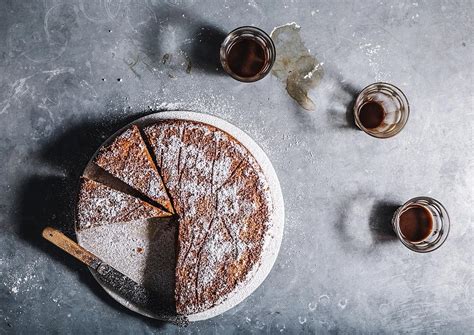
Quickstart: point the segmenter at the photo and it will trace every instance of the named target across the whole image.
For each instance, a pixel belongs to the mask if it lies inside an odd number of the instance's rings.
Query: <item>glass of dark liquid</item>
[[[253,82],[264,78],[270,71],[275,61],[276,53],[274,44],[270,36],[260,29],[252,26],[244,26],[236,29],[229,33],[221,45],[220,54],[220,58],[223,69],[231,76],[235,79],[244,82]]]
[[[418,197],[409,200],[395,212],[392,221],[393,229],[403,244],[410,249],[414,251],[424,253],[432,251],[440,247],[444,242],[449,234],[450,226],[450,220],[447,211],[439,201],[429,197]]]
[[[362,130],[373,137],[380,138],[389,138],[399,133],[404,128],[409,116],[409,106],[407,98],[400,89],[393,85],[387,83],[380,82],[369,85],[359,93],[354,106],[354,116],[356,125]]]

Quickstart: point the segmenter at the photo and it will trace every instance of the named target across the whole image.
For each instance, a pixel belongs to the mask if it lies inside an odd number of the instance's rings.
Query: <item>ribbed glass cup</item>
[[[405,246],[413,251],[424,253],[435,250],[443,244],[448,236],[450,229],[450,221],[448,213],[442,204],[438,201],[429,197],[416,197],[408,201],[395,212],[392,221],[392,225],[395,232],[400,240]],[[403,233],[400,228],[400,216],[406,211],[413,207],[422,207],[429,211],[432,217],[433,222],[432,229],[429,235],[425,238],[423,240],[414,242],[404,237]]]
[[[265,77],[270,71],[275,61],[276,56],[276,52],[274,44],[270,36],[260,29],[252,26],[244,26],[235,29],[229,33],[221,45],[220,52],[220,59],[223,69],[232,77],[237,80],[244,82],[255,82]],[[232,47],[242,39],[251,39],[258,43],[263,48],[265,56],[265,60],[263,65],[259,72],[255,75],[250,77],[242,77],[235,73],[230,67],[228,63],[228,54]]]
[[[377,82],[365,87],[359,94],[357,98],[353,109],[355,122],[358,127],[366,133],[377,138],[389,138],[399,133],[404,127],[408,119],[410,111],[408,100],[402,91],[392,84],[381,82]],[[375,102],[382,106],[384,111],[384,117],[382,123],[375,128],[365,128],[359,117],[361,109],[364,105],[371,102]]]

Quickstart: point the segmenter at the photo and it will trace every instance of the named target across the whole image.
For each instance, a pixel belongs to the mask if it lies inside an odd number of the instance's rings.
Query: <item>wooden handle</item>
[[[49,241],[76,258],[88,266],[95,267],[100,260],[94,255],[85,249],[80,246],[75,242],[70,239],[58,230],[51,227],[46,227],[42,232],[42,236]]]

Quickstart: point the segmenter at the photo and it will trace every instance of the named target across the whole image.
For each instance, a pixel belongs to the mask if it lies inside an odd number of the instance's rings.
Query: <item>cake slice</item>
[[[127,222],[138,220],[143,220],[156,217],[169,217],[171,214],[164,211],[141,200],[89,179],[83,177],[81,183],[76,220],[78,230],[110,223]]]
[[[158,204],[171,213],[175,213],[159,172],[150,154],[137,126],[133,125],[113,140],[111,144],[100,149],[94,161],[99,166],[114,176],[127,184]]]

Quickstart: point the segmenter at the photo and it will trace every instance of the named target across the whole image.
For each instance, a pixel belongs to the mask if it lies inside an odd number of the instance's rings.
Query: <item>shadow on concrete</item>
[[[178,67],[184,72],[190,73],[194,69],[198,69],[212,75],[225,75],[220,63],[220,46],[227,34],[226,32],[214,25],[201,19],[196,13],[191,13],[184,10],[164,5],[164,6],[151,6],[157,18],[157,21],[151,21],[140,30],[137,37],[139,41],[139,48],[149,59],[152,65],[156,66],[167,65],[171,67]]]
[[[360,252],[369,254],[385,243],[397,241],[397,237],[392,228],[391,223],[391,219],[399,204],[393,201],[381,200],[374,199],[374,196],[370,194],[354,194],[341,203],[339,207],[334,207],[338,212],[337,220],[334,224],[334,228],[341,242],[341,247],[351,252]]]
[[[331,98],[333,107],[328,110],[328,117],[330,118],[330,122],[340,129],[361,131],[356,125],[354,118],[353,109],[358,95],[361,89],[350,83],[342,82],[342,77],[338,74],[335,79],[337,87],[334,92]]]
[[[389,242],[398,240],[397,236],[393,230],[391,222],[393,215],[400,205],[393,201],[387,201],[377,201],[373,206],[370,215],[369,226],[372,236],[374,242],[377,243]]]

